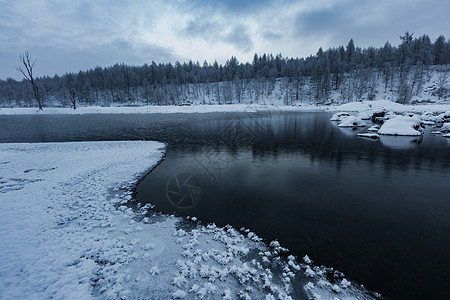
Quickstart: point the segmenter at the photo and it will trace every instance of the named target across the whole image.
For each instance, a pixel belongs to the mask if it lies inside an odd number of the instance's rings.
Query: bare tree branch
[[[42,110],[42,103],[41,96],[39,92],[39,88],[33,76],[33,70],[36,63],[36,60],[32,61],[31,54],[27,51],[25,51],[23,55],[20,56],[20,60],[23,65],[23,67],[20,65],[16,67],[17,70],[22,73],[23,77],[28,81],[29,81],[32,87],[34,96],[38,104],[39,110]]]

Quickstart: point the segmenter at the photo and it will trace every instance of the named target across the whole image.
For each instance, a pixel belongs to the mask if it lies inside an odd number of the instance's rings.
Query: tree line
[[[30,72],[35,65],[27,51],[21,58],[22,65],[18,68],[25,77],[21,82],[13,79],[0,80],[0,106],[31,106],[39,98],[39,106],[70,106],[75,108],[79,105],[172,105],[189,104],[194,99],[203,104],[216,103],[222,104],[237,103],[244,101],[261,102],[272,93],[278,79],[282,91],[278,95],[285,104],[293,104],[306,98],[310,101],[321,103],[327,102],[332,91],[338,91],[343,101],[350,101],[364,98],[371,99],[375,97],[376,84],[382,80],[385,92],[395,92],[397,102],[408,103],[414,94],[418,94],[426,81],[430,79],[432,67],[440,69],[442,85],[436,90],[440,97],[446,93],[444,86],[448,78],[448,67],[442,67],[450,65],[450,43],[442,34],[433,43],[427,34],[415,38],[412,33],[407,32],[400,37],[400,44],[396,47],[387,42],[384,46],[363,48],[356,46],[352,38],[347,45],[324,50],[320,48],[315,55],[303,58],[291,58],[270,54],[254,55],[252,62],[242,63],[233,56],[223,64],[203,62],[152,63],[139,66],[132,66],[121,64],[103,68],[99,67],[85,71],[57,76],[32,78],[34,83],[30,85]]]

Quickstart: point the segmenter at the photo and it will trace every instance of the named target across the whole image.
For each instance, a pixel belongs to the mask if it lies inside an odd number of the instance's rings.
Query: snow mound
[[[421,121],[419,117],[398,116],[393,118],[386,121],[381,127],[378,131],[379,134],[386,135],[391,135],[412,136],[419,136],[423,134],[423,130],[420,125]]]
[[[450,138],[450,133],[446,133],[448,134],[444,134],[443,137]]]
[[[446,119],[450,119],[450,110],[449,110],[447,111],[443,114],[443,117]]]
[[[450,123],[446,122],[448,123],[444,123],[442,127],[440,129],[441,132],[445,133],[449,133],[450,131]]]
[[[338,126],[341,127],[362,127],[366,126],[365,122],[359,118],[354,116],[348,116],[344,118],[341,121]]]
[[[330,121],[341,121],[345,118],[349,116],[350,116],[350,114],[346,112],[340,112],[333,114],[333,115],[330,119]]]
[[[370,128],[366,129],[371,132],[378,132],[379,128],[380,129],[379,125],[373,125],[375,126],[371,126]]]
[[[368,120],[372,119],[373,113],[370,111],[364,111],[359,113],[358,112],[357,117],[363,120]]]

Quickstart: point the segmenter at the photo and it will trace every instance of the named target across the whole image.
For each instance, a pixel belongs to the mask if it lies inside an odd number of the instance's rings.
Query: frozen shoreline
[[[132,208],[127,204],[132,198],[131,189],[140,177],[160,160],[164,153],[164,144],[156,142],[100,142],[0,144],[2,170],[0,188],[0,199],[2,207],[0,211],[0,257],[0,299],[40,298],[71,299],[145,299],[150,295],[159,299],[185,298],[189,299],[210,298],[236,299],[240,297],[258,299],[298,299],[299,287],[302,294],[310,298],[329,297],[352,299],[370,298],[369,294],[340,276],[332,283],[325,278],[325,268],[311,266],[307,257],[304,263],[297,262],[294,257],[282,258],[278,255],[284,251],[276,242],[267,248],[254,233],[247,232],[245,236],[230,227],[225,230],[212,225],[205,226],[176,217],[154,213],[150,216],[146,208]]]
[[[255,104],[207,105],[179,106],[151,106],[129,107],[80,107],[75,110],[68,108],[45,108],[41,112],[36,108],[0,108],[0,115],[28,115],[67,114],[71,115],[94,114],[141,114],[200,113],[229,112],[252,112],[262,110],[295,111],[328,111],[332,112],[343,111],[360,112],[368,110],[374,110],[385,109],[400,112],[423,112],[427,111],[436,113],[450,110],[450,103],[428,104],[404,105],[390,101],[384,100],[371,101],[353,102],[340,105],[316,105],[306,104],[298,106],[290,106],[267,104],[269,105]]]

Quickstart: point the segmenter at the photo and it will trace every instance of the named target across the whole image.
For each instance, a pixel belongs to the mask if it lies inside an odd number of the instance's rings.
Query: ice
[[[401,116],[397,116],[393,118],[386,121],[381,127],[378,131],[378,134],[385,135],[390,135],[411,136],[419,136],[423,134],[423,130],[420,125],[421,121],[418,117]]]
[[[344,117],[338,126],[341,127],[362,127],[366,126],[365,122],[359,118],[354,116],[346,116],[348,117]]]

